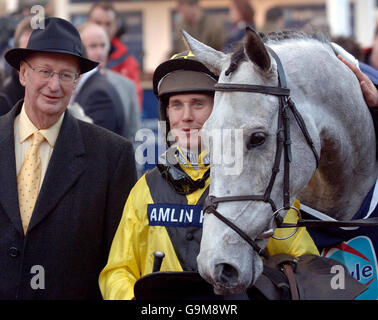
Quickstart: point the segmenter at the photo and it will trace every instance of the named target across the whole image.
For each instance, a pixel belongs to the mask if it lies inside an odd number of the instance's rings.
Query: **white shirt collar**
[[[95,68],[81,75],[72,95],[70,100],[70,104],[72,104],[74,101],[77,95],[80,91],[85,82],[89,79],[89,77],[93,75],[94,73],[98,71],[98,67],[95,67]]]

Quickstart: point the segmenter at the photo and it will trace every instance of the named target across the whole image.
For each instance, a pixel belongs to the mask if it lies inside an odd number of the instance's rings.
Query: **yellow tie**
[[[37,197],[38,197],[41,175],[41,158],[39,154],[39,147],[45,139],[43,135],[38,131],[33,134],[32,143],[28,150],[21,168],[17,178],[18,187],[19,205],[23,229],[25,234],[27,230],[30,219],[33,212]]]

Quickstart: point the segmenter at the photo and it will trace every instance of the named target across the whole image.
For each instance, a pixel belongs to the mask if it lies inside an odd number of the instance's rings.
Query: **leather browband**
[[[245,92],[252,92],[272,95],[283,96],[289,96],[290,94],[290,89],[286,88],[279,87],[265,86],[255,85],[241,84],[221,83],[217,83],[214,87],[216,91],[223,91],[236,92],[240,91]]]

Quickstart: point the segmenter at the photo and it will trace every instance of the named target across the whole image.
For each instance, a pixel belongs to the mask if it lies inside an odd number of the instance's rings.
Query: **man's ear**
[[[19,80],[21,84],[21,85],[25,87],[26,80],[25,78],[26,66],[24,62],[22,60],[20,63]]]

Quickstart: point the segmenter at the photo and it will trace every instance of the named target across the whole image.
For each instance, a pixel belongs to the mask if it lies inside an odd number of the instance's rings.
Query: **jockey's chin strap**
[[[271,177],[268,185],[264,193],[260,195],[248,195],[221,197],[209,196],[206,200],[204,212],[213,214],[236,232],[251,245],[254,250],[261,256],[268,257],[265,251],[261,248],[244,232],[233,223],[222,215],[216,210],[218,203],[236,201],[262,201],[270,204],[273,212],[273,219],[278,227],[284,227],[283,218],[278,214],[282,210],[288,210],[290,207],[290,188],[289,184],[290,170],[290,162],[292,161],[291,146],[289,109],[291,111],[295,119],[315,157],[316,167],[319,165],[319,155],[309,134],[304,121],[290,97],[290,91],[287,87],[286,79],[283,67],[279,58],[271,48],[267,47],[270,53],[276,61],[278,77],[278,87],[258,85],[219,83],[215,85],[215,91],[231,92],[235,91],[244,92],[260,93],[278,96],[279,100],[278,128],[277,133],[277,144],[275,158]],[[284,168],[283,191],[283,206],[279,210],[271,198],[271,193],[276,177],[278,173],[282,155],[284,151]]]

